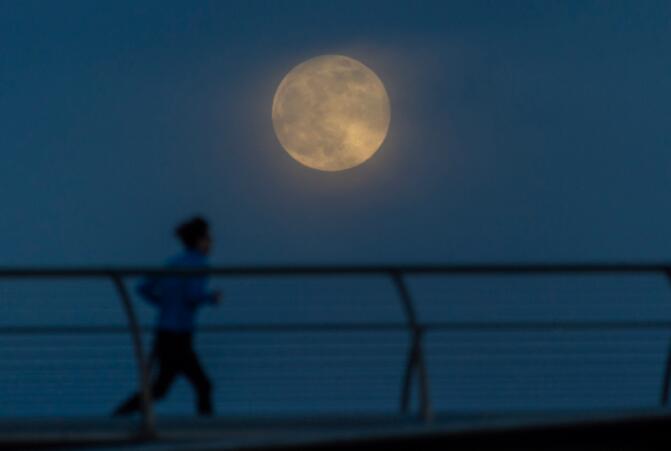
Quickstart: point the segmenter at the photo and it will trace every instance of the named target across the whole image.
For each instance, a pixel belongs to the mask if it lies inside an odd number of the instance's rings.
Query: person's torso
[[[199,306],[187,297],[187,285],[192,278],[181,276],[170,276],[162,278],[159,282],[160,303],[157,327],[158,331],[193,332],[195,325],[195,318]],[[168,260],[166,267],[177,269],[201,268],[208,266],[206,257],[195,252],[185,252]]]

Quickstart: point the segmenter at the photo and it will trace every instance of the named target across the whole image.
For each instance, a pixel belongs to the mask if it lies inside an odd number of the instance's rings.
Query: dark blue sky
[[[671,2],[650,0],[643,2],[537,1],[387,2],[336,2],[0,1],[0,195],[1,265],[155,263],[176,248],[170,231],[177,220],[197,212],[211,218],[218,243],[216,263],[530,261],[671,259],[671,177]],[[387,141],[373,159],[356,169],[339,173],[320,173],[297,164],[277,144],[270,119],[272,95],[283,75],[300,61],[329,52],[355,57],[376,71],[390,92],[393,120]]]

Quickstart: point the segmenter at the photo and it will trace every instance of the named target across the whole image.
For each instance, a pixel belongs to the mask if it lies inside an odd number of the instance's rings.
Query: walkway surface
[[[396,438],[400,440],[425,436],[457,436],[461,434],[488,434],[508,431],[580,426],[584,424],[647,421],[671,421],[668,411],[648,411],[619,412],[582,412],[510,414],[448,415],[437,417],[430,425],[415,419],[396,416],[326,416],[310,418],[218,418],[206,419],[175,417],[160,419],[158,423],[159,438],[149,442],[139,442],[137,438],[138,419],[85,418],[0,420],[0,448],[27,449],[88,449],[105,450],[120,449],[132,451],[277,449],[372,440]]]

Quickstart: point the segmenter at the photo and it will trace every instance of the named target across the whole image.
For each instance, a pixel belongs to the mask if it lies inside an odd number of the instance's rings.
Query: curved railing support
[[[660,403],[662,407],[668,407],[669,401],[671,378],[671,341],[670,339],[667,349],[666,361],[663,374],[661,394]]]
[[[125,310],[132,339],[135,357],[137,362],[139,381],[139,390],[141,398],[142,425],[141,432],[142,438],[148,439],[156,437],[156,429],[155,418],[153,410],[149,372],[149,366],[143,349],[141,333],[141,329],[137,317],[133,308],[131,299],[122,277],[115,273],[110,276],[115,286],[120,297]]]
[[[391,272],[390,274],[399,294],[400,299],[402,303],[408,326],[412,333],[409,353],[404,374],[401,395],[401,413],[407,413],[409,409],[411,388],[412,386],[413,375],[417,372],[419,388],[420,416],[426,422],[430,422],[433,418],[433,413],[430,400],[429,387],[429,380],[423,346],[424,329],[418,322],[417,317],[410,293],[400,272]]]
[[[416,341],[413,339],[411,343],[406,362],[401,391],[401,407],[400,409],[402,414],[406,414],[409,412],[410,402],[410,398],[413,376],[416,363],[416,356],[417,350]]]
[[[662,407],[667,407],[669,403],[669,399],[671,384],[671,339],[667,348],[667,352],[666,359],[663,376],[661,393],[660,402]],[[671,285],[671,268],[667,268],[665,271],[665,275],[667,280]]]

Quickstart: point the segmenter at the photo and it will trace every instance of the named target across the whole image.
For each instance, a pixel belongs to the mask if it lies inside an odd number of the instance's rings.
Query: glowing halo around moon
[[[357,166],[368,160],[378,151],[388,132],[390,120],[390,102],[383,83],[373,71],[357,60],[342,55],[323,55],[308,60],[294,67],[281,81],[274,96],[272,108],[272,118],[274,130],[281,145],[295,160],[311,168],[324,171],[341,171]]]

